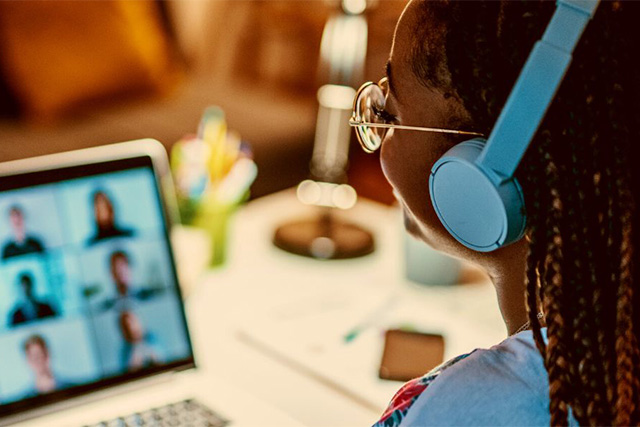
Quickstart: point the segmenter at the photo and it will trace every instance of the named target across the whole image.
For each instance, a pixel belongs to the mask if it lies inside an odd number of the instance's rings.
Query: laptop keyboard
[[[136,427],[140,426],[167,427],[221,427],[225,426],[230,422],[213,411],[195,400],[190,399],[183,401],[170,404],[106,421],[101,422],[89,427]]]

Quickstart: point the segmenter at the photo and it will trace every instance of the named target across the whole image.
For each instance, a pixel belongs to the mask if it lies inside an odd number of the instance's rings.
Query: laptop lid
[[[156,140],[142,140],[0,164],[0,419],[107,388],[161,373],[195,367],[193,353],[169,238],[171,196],[166,197],[171,186],[164,148]]]

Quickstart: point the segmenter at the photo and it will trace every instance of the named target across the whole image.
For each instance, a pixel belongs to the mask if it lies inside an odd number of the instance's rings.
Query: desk
[[[499,313],[492,284],[486,282],[448,287],[430,287],[413,285],[403,278],[403,271],[399,212],[395,209],[364,200],[342,215],[372,230],[376,238],[377,250],[371,255],[356,260],[322,261],[307,259],[286,253],[272,246],[271,239],[276,226],[291,219],[314,214],[312,208],[298,204],[292,191],[286,191],[251,202],[239,212],[231,225],[229,259],[226,266],[206,273],[189,292],[187,308],[197,354],[215,355],[198,361],[202,367],[236,383],[304,424],[312,426],[368,425],[377,419],[400,383],[378,380],[377,373],[383,340],[380,331],[384,325],[407,321],[431,331],[444,333],[446,341],[445,359],[477,347],[487,347],[504,339],[507,334]],[[353,343],[345,344],[339,339],[362,318],[393,296],[392,314],[364,332]]]

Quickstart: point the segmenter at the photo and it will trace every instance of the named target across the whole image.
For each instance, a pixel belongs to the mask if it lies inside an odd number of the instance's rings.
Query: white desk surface
[[[231,225],[229,259],[224,267],[206,272],[188,291],[187,310],[197,355],[207,354],[197,362],[203,367],[229,380],[309,426],[342,426],[369,425],[377,419],[393,394],[402,384],[378,379],[377,372],[382,350],[384,327],[410,324],[426,332],[442,332],[446,341],[445,359],[478,347],[489,347],[507,336],[499,313],[492,285],[487,282],[446,287],[415,286],[403,278],[400,214],[396,209],[368,201],[360,201],[356,207],[342,215],[374,231],[377,248],[374,254],[358,259],[337,261],[317,261],[289,254],[274,247],[271,242],[275,228],[288,220],[313,215],[314,209],[299,204],[292,191],[286,191],[251,202],[237,213]],[[342,338],[350,329],[380,310],[387,303],[387,316],[374,316],[378,321],[347,345]],[[195,246],[178,250],[179,263],[196,265],[199,251]]]

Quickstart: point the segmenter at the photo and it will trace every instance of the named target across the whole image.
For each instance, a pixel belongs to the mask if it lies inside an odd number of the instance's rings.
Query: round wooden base
[[[282,225],[276,230],[273,241],[278,248],[297,255],[320,259],[346,259],[360,257],[372,253],[375,247],[372,233],[354,224],[345,222],[328,213],[317,218],[303,219]]]

